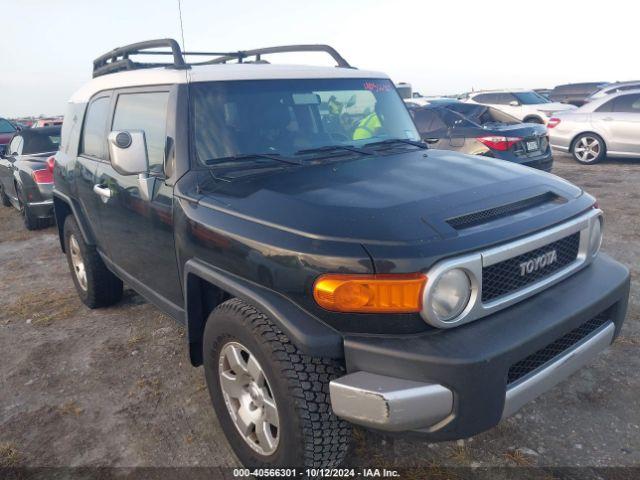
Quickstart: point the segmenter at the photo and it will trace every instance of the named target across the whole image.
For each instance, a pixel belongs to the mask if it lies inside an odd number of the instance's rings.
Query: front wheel
[[[304,355],[289,340],[264,314],[239,299],[232,299],[215,308],[206,325],[203,342],[205,376],[214,408],[230,445],[244,466],[252,468],[287,467],[335,467],[345,459],[351,432],[349,424],[335,416],[331,409],[329,394],[329,381],[345,373],[343,367],[334,360]]]
[[[594,164],[601,161],[606,156],[606,149],[604,141],[599,135],[592,133],[580,134],[573,143],[572,146],[571,152],[577,161],[583,164]]]

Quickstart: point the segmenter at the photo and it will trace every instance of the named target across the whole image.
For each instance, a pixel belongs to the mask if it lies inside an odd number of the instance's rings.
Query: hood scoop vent
[[[504,205],[451,218],[445,221],[456,230],[461,230],[479,225],[528,210],[549,203],[563,203],[567,200],[552,192],[548,192]]]

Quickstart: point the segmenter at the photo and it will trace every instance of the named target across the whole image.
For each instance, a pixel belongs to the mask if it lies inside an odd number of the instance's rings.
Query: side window
[[[606,102],[596,109],[595,112],[611,112],[613,107],[614,101],[615,100],[611,100],[607,102]]]
[[[624,95],[614,98],[613,112],[631,113],[640,113],[640,94],[630,94]]]
[[[498,93],[500,94],[496,94],[496,100],[494,103],[502,105],[507,105],[511,102],[513,101],[517,101],[516,97],[513,94],[509,93]]]
[[[117,100],[113,122],[112,130],[139,130],[144,131],[149,159],[150,172],[163,173],[164,169],[164,160],[166,140],[166,121],[169,92],[147,92],[143,93],[120,94]]]
[[[105,131],[109,112],[110,101],[110,97],[99,97],[91,102],[88,107],[82,134],[82,140],[80,152],[82,154],[101,159],[106,159],[106,135]]]
[[[427,135],[432,134],[437,131],[446,128],[446,126],[436,111],[432,109],[422,109],[415,112],[414,120],[417,128],[420,134]]]
[[[496,103],[492,100],[494,100],[494,95],[492,94],[480,94],[473,97],[473,100],[479,103]]]
[[[488,93],[486,94],[481,94],[474,97],[474,100],[479,103],[488,104],[499,104],[506,105],[511,101],[516,99],[509,93]]]
[[[24,141],[22,136],[18,135],[13,138],[11,142],[7,151],[8,154],[12,155],[16,153],[21,156],[23,149]]]

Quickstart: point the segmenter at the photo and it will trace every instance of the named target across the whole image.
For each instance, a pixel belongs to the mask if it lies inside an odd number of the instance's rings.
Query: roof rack
[[[347,68],[353,68],[335,49],[328,45],[319,44],[315,45],[289,45],[233,52],[183,52],[175,39],[162,39],[150,40],[119,47],[96,58],[93,63],[93,78],[121,71],[160,67],[180,69],[187,69],[194,65],[200,65],[223,64],[235,60],[239,64],[252,57],[256,58],[246,63],[268,63],[262,59],[262,55],[282,53],[305,52],[327,52],[336,62],[338,67]],[[172,56],[172,62],[136,62],[130,59],[131,55],[153,55]],[[200,62],[189,63],[185,62],[185,56],[215,56],[216,58]],[[168,46],[170,51],[151,50]]]

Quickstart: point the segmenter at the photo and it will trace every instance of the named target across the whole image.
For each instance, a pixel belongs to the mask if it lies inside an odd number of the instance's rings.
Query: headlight
[[[589,241],[589,250],[592,257],[595,257],[598,253],[600,249],[602,242],[603,235],[602,234],[602,217],[598,217],[594,222],[591,229]]]
[[[453,319],[462,313],[468,304],[471,294],[471,283],[469,277],[463,270],[455,268],[446,272],[438,278],[432,288],[431,301],[431,309],[436,316],[438,320],[445,322]]]

